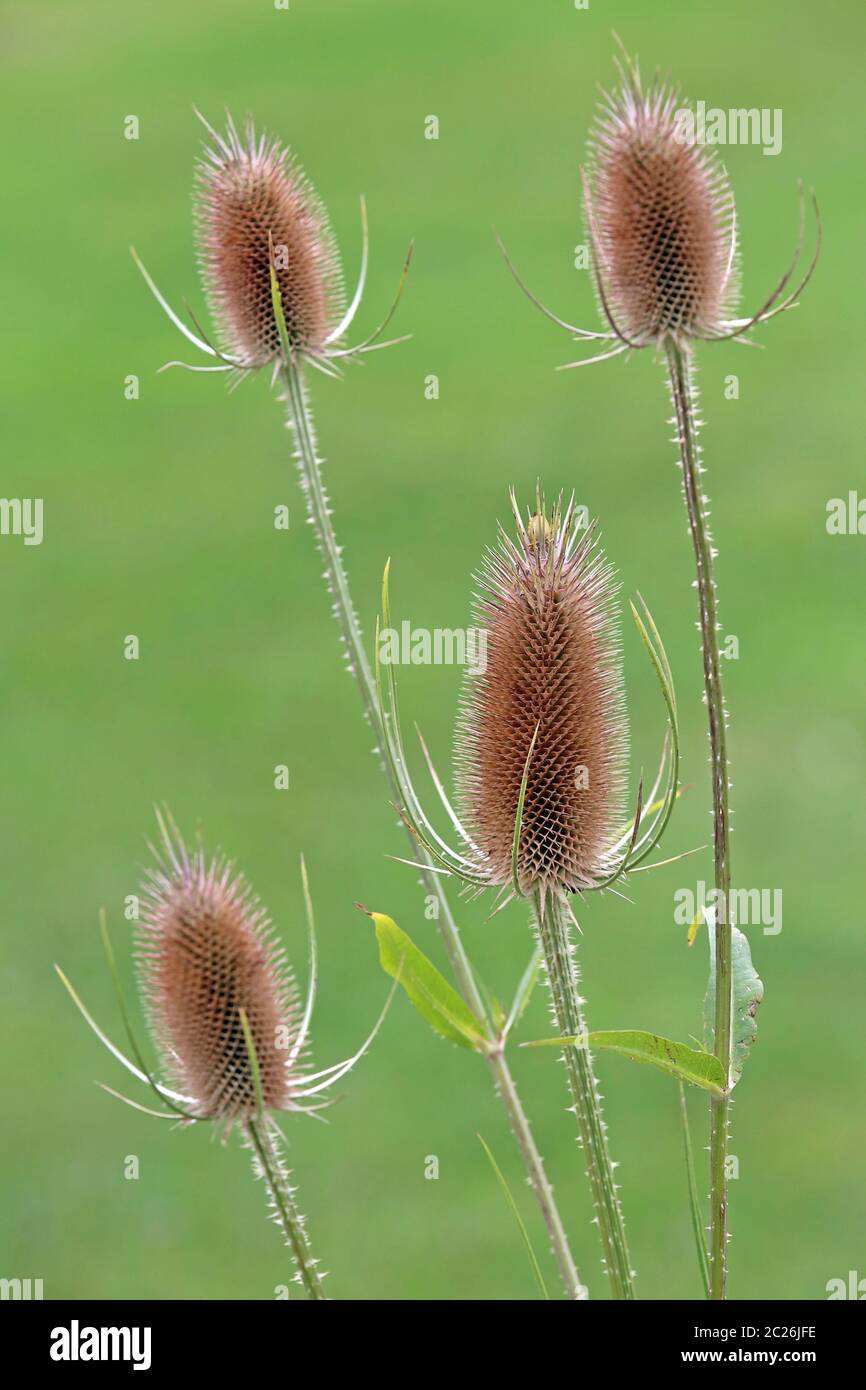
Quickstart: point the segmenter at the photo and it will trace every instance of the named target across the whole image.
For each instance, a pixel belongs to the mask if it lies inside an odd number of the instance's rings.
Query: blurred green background
[[[733,1297],[824,1298],[827,1280],[866,1270],[864,1231],[863,649],[864,538],[826,535],[825,503],[863,485],[862,10],[858,4],[593,5],[315,0],[118,5],[4,3],[1,62],[7,133],[3,221],[4,495],[44,497],[45,543],[0,539],[2,800],[4,860],[2,1276],[44,1277],[46,1297],[269,1298],[289,1267],[239,1145],[151,1122],[95,1090],[94,1078],[135,1091],[78,1018],[50,968],[59,959],[112,1035],[121,1033],[96,928],[104,904],[131,985],[131,940],[122,900],[135,889],[154,801],[166,799],[184,830],[234,854],[273,913],[302,976],[305,948],[297,854],[306,852],[320,924],[321,988],[313,1038],[319,1066],[348,1054],[366,1033],[386,993],[370,929],[353,898],[390,913],[442,963],[412,872],[384,857],[405,852],[338,647],[277,404],[261,378],[229,396],[217,378],[154,374],[182,345],[135,273],[127,248],[133,240],[168,298],[202,304],[191,232],[190,183],[200,137],[192,102],[216,121],[225,105],[291,141],[328,204],[351,281],[358,263],[358,193],[369,198],[373,259],[361,327],[373,327],[390,298],[409,236],[418,254],[398,321],[413,340],[312,391],[339,532],[368,634],[385,556],[392,555],[395,609],[420,627],[465,624],[472,572],[507,508],[506,489],[569,488],[598,515],[626,593],[644,592],[669,645],[683,715],[685,796],[666,844],[669,854],[708,840],[708,765],[691,565],[662,373],[651,353],[566,375],[552,371],[579,351],[520,297],[492,242],[495,222],[532,287],[569,319],[595,326],[591,281],[572,264],[582,232],[577,173],[599,83],[611,80],[614,27],[648,70],[659,63],[709,105],[784,109],[784,149],[776,159],[748,146],[724,151],[738,198],[746,307],[757,309],[787,263],[795,237],[797,176],[817,185],[827,229],[824,259],[801,308],[760,332],[764,353],[733,344],[702,348],[699,362],[724,631],[739,637],[740,658],[726,665],[735,802],[734,882],[784,890],[782,934],[753,936],[753,956],[767,986],[758,1039],[734,1107],[731,1287]],[[539,1221],[482,1062],[435,1039],[402,996],[327,1125],[290,1121],[291,1161],[333,1298],[520,1299],[536,1296],[517,1234],[475,1134],[483,1133],[508,1176],[557,1293]],[[632,902],[593,898],[582,908],[585,990],[594,1027],[642,1026],[682,1039],[699,1032],[706,973],[705,936],[690,951],[673,918],[673,891],[711,873],[708,852],[633,882]],[[685,1299],[700,1293],[687,1213],[676,1088],[667,1078],[614,1057],[598,1058],[641,1297]],[[561,1069],[550,1053],[514,1051],[513,1066],[593,1296],[606,1297]],[[459,911],[468,947],[491,988],[510,995],[531,950],[526,914],[513,908],[486,926],[480,906]],[[447,767],[460,673],[438,666],[402,671],[402,701]],[[636,633],[624,634],[636,774],[657,755],[662,707]],[[695,1091],[689,1104],[703,1185],[706,1106]],[[550,1028],[540,988],[521,1036],[540,1037]],[[273,507],[291,505],[291,531],[273,530]],[[273,790],[274,764],[291,767],[290,791]],[[140,637],[140,661],[122,659],[128,633]],[[126,375],[140,376],[140,400],[124,399]],[[123,138],[126,115],[140,117],[140,140]],[[428,114],[440,118],[440,140],[423,139]],[[727,374],[739,375],[739,400],[724,398]],[[123,1160],[134,1153],[142,1176],[126,1181]],[[427,375],[439,376],[440,399],[424,399]],[[424,1180],[426,1156],[439,1157],[439,1180]]]

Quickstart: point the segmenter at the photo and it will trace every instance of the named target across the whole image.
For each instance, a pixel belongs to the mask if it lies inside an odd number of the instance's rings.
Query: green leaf
[[[637,1030],[616,1030],[612,1031],[595,1031],[579,1036],[544,1039],[523,1046],[584,1046],[613,1051],[639,1062],[646,1063],[691,1084],[699,1086],[717,1095],[723,1095],[724,1077],[721,1065],[715,1055],[702,1050],[697,1050],[648,1032]]]
[[[288,335],[279,282],[276,272],[272,236],[269,231],[268,235],[269,245],[269,262],[271,301],[283,358],[285,364],[289,365],[292,360],[292,355]]]
[[[528,1004],[539,977],[543,958],[543,953],[540,947],[536,947],[518,986],[505,1027],[506,1036],[519,1023]]]
[[[709,1262],[705,1234],[705,1220],[702,1214],[697,1187],[688,1117],[686,1095],[683,1083],[679,1082],[681,1119],[683,1131],[684,1149],[692,1226],[696,1247],[700,1272],[706,1298],[710,1298]]]
[[[540,719],[535,728],[528,751],[519,790],[512,844],[512,887],[516,896],[522,896],[518,870],[520,842],[523,810],[531,762],[540,726]]]
[[[260,1070],[254,1041],[246,1010],[241,1006],[239,1013],[246,1048],[253,1078],[258,1118],[262,1120],[264,1116],[264,1101]]]
[[[389,916],[375,912],[368,912],[375,926],[381,964],[386,973],[399,982],[415,1008],[437,1033],[457,1045],[482,1051],[486,1041],[481,1024],[458,993],[444,978],[433,964]]]
[[[732,995],[732,1040],[730,1086],[734,1086],[740,1078],[751,1047],[757,1036],[756,1014],[764,993],[764,986],[752,963],[748,939],[738,928],[731,926]],[[712,925],[708,933],[710,945],[710,974],[704,1009],[705,1036],[708,1041],[713,1037],[715,1014],[715,933]]]
[[[549,1297],[542,1273],[524,1222],[507,1182],[497,1163],[491,1150],[482,1136],[478,1134],[478,1138],[494,1171],[517,1225],[522,1238],[533,1275],[543,1298],[548,1301]]]
[[[693,945],[699,929],[704,919],[703,909],[699,909],[695,915],[689,927],[687,935],[687,944],[690,949]]]
[[[500,1034],[506,1022],[506,1018],[503,1007],[497,996],[491,995],[489,999],[489,1009],[495,1032]]]

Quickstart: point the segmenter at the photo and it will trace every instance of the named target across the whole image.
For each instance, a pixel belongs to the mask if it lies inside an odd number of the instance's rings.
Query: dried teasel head
[[[322,357],[343,308],[343,284],[337,249],[325,209],[287,149],[264,135],[257,137],[251,120],[247,120],[242,137],[229,116],[225,136],[208,127],[212,139],[197,167],[196,214],[198,248],[206,292],[220,330],[222,351],[234,362],[252,370],[278,359],[282,342],[272,300],[271,265],[275,269],[290,348],[306,356]]]
[[[249,117],[242,137],[228,114],[225,134],[220,134],[197,112],[211,138],[198,165],[195,201],[198,248],[205,289],[218,329],[219,346],[215,346],[189,307],[186,312],[194,328],[169,304],[134,249],[131,254],[154,298],[182,336],[208,359],[206,366],[173,360],[162,366],[200,373],[227,373],[231,388],[263,365],[271,368],[272,384],[304,363],[331,377],[339,377],[345,364],[360,360],[365,354],[405,341],[405,336],[384,341],[382,336],[399,305],[414,250],[410,243],[394,301],[380,325],[359,342],[350,345],[343,342],[363,301],[369,256],[366,204],[361,197],[362,243],[358,279],[351,301],[345,309],[341,266],[326,211],[290,153],[279,142],[257,135]]]
[[[105,1090],[134,1108],[163,1119],[224,1121],[226,1137],[237,1120],[249,1131],[255,1117],[275,1111],[312,1114],[333,1103],[324,1095],[354,1068],[378,1035],[397,985],[396,981],[372,1031],[354,1054],[312,1073],[307,1056],[310,1024],[315,1004],[317,972],[313,907],[303,857],[301,871],[309,937],[310,969],[306,998],[301,1010],[295,979],[267,913],[243,877],[220,855],[208,861],[200,847],[190,856],[168,813],[157,813],[161,839],[142,889],[143,911],[136,931],[140,989],[153,1036],[178,1091],[153,1076],[135,1039],[104,917],[101,922],[104,949],[114,980],[134,1061],[113,1044],[92,1017],[59,965],[56,972],[80,1013],[103,1045],[137,1080],[148,1083],[164,1106],[156,1112],[106,1086]],[[278,1133],[271,1118],[265,1124]]]
[[[604,96],[590,140],[591,170],[585,185],[586,212],[599,270],[602,307],[623,338],[637,347],[660,341],[670,334],[677,339],[712,336],[720,330],[735,303],[738,287],[734,201],[728,179],[713,150],[697,142],[679,113],[684,109],[677,91],[657,78],[644,91],[637,64],[627,59],[620,65],[620,87]]]
[[[242,1011],[246,1015],[259,1074],[262,1102],[267,1109],[290,1109],[305,1073],[295,1044],[300,1040],[300,1008],[295,980],[267,914],[244,879],[220,856],[207,861],[201,847],[190,856],[176,831],[164,827],[157,863],[147,871],[137,940],[140,986],[153,1035],[178,1090],[191,1100],[195,1118],[228,1120],[251,1116],[258,1106],[253,1064],[243,1026]]]
[[[821,251],[822,232],[817,200],[811,194],[816,222],[815,252],[795,288],[785,293],[800,264],[805,232],[805,204],[801,184],[799,232],[792,261],[768,298],[749,317],[732,317],[739,290],[736,208],[726,172],[704,140],[700,125],[677,91],[656,77],[645,90],[636,61],[623,50],[618,65],[620,84],[603,97],[589,141],[589,168],[581,174],[596,290],[605,327],[601,332],[578,327],[545,306],[520,278],[501,240],[499,244],[508,267],[521,289],[544,315],[593,352],[559,367],[563,371],[617,358],[631,349],[652,347],[685,349],[695,340],[750,340],[744,334],[795,306],[813,274]]]
[[[506,885],[513,881],[513,854],[518,801],[525,776],[516,876],[522,894],[553,888],[573,892],[596,886],[610,871],[612,846],[622,822],[628,745],[613,571],[590,528],[579,534],[573,507],[557,503],[548,515],[542,499],[525,525],[516,506],[517,539],[502,532],[498,548],[490,552],[478,580],[476,623],[486,634],[486,666],[468,673],[458,737],[457,762],[460,806],[466,828],[492,885]]]
[[[500,889],[492,916],[516,897],[556,895],[604,889],[626,874],[656,866],[644,863],[663,837],[678,793],[679,745],[677,709],[670,666],[658,629],[642,597],[629,606],[663,695],[669,721],[657,775],[645,799],[641,774],[633,818],[622,823],[628,744],[613,570],[601,552],[593,524],[580,527],[573,497],[564,507],[562,497],[549,512],[539,491],[525,522],[511,493],[517,539],[501,529],[498,547],[489,551],[478,579],[476,626],[467,632],[467,665],[456,752],[457,809],[451,804],[419,730],[422,748],[437,794],[459,839],[455,848],[436,830],[414,785],[401,736],[395,673],[377,643],[376,682],[385,755],[401,794],[403,819],[435,871],[458,878],[473,895],[492,887]],[[381,636],[392,629],[389,562],[384,574]]]
[[[265,911],[242,876],[221,856],[208,861],[200,847],[191,857],[170,817],[157,812],[161,841],[143,888],[144,911],[136,928],[140,989],[154,1038],[180,1092],[154,1077],[135,1038],[103,913],[100,918],[103,942],[134,1061],[123,1054],[96,1022],[59,966],[58,976],[89,1027],[115,1059],[156,1094],[162,1107],[153,1110],[107,1086],[101,1088],[136,1110],[160,1119],[185,1123],[220,1121],[225,1141],[237,1125],[252,1153],[254,1174],[266,1181],[273,1218],[283,1231],[297,1266],[296,1279],[312,1298],[326,1298],[282,1154],[283,1136],[272,1111],[314,1113],[330,1103],[321,1096],[353,1069],[378,1034],[398,982],[394,981],[385,1006],[369,1037],[351,1057],[312,1073],[303,1056],[315,1001],[317,971],[313,911],[303,857],[301,867],[310,943],[310,978],[305,1004],[301,1010],[294,978]]]

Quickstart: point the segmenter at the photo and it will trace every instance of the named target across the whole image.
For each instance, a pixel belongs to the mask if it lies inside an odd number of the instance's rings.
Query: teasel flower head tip
[[[590,355],[562,365],[563,371],[616,357],[632,349],[728,339],[750,342],[748,331],[795,306],[812,276],[820,253],[822,235],[817,200],[811,194],[816,222],[815,250],[796,288],[788,291],[800,263],[805,238],[805,201],[801,184],[799,230],[792,262],[767,299],[748,317],[733,314],[739,291],[739,257],[736,206],[727,173],[677,89],[657,75],[645,87],[636,61],[621,46],[617,86],[602,95],[589,141],[588,164],[580,172],[597,299],[605,327],[601,332],[580,328],[548,309],[523,283],[500,240],[503,257],[522,290],[547,317],[593,351]]]
[[[534,508],[523,517],[512,493],[515,535],[503,529],[478,574],[473,648],[484,659],[468,661],[456,740],[456,807],[451,804],[422,739],[422,747],[438,794],[460,839],[452,847],[435,829],[411,780],[400,735],[393,673],[388,674],[388,709],[381,669],[377,672],[387,753],[403,794],[405,820],[438,870],[460,879],[471,894],[498,888],[502,905],[518,896],[581,893],[610,886],[649,855],[663,834],[677,793],[678,735],[672,680],[660,637],[647,608],[631,608],[665,694],[669,727],[656,780],[645,804],[642,778],[632,821],[624,815],[628,745],[615,575],[601,548],[595,523],[583,525],[584,511],[561,497],[548,509],[539,489]],[[386,571],[384,624],[392,626]]]
[[[226,373],[232,387],[260,368],[270,368],[274,382],[291,365],[305,363],[330,376],[340,376],[342,367],[369,352],[404,341],[405,337],[384,341],[382,336],[401,298],[412,255],[411,242],[391,309],[375,330],[351,346],[344,341],[361,304],[366,286],[369,248],[366,203],[361,199],[362,244],[358,280],[351,301],[346,305],[339,254],[327,211],[292,153],[278,140],[258,133],[250,116],[239,131],[229,112],[222,133],[196,111],[208,134],[196,171],[194,200],[197,248],[205,292],[217,330],[214,342],[187,305],[188,322],[170,306],[133,248],[132,255],[151,292],[177,330],[210,360],[205,366],[172,360],[164,365],[199,372]]]

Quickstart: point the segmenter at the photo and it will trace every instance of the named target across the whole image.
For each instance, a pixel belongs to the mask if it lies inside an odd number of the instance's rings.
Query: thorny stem
[[[602,1114],[601,1099],[588,1045],[582,1041],[565,1047],[563,1054],[602,1246],[603,1260],[614,1299],[633,1300],[635,1295],[624,1224],[607,1141],[607,1127]],[[565,906],[554,893],[548,893],[545,903],[535,900],[535,916],[551,992],[554,1015],[560,1034],[564,1037],[584,1039],[587,1031],[579,988],[579,976],[569,933],[569,920]]]
[[[267,1131],[267,1117],[262,1120],[264,1134],[260,1133],[257,1120],[250,1118],[247,1122],[247,1133],[271,1195],[278,1220],[293,1255],[301,1282],[309,1299],[329,1301],[306,1235],[301,1214],[295,1203],[286,1172]]]
[[[721,680],[713,557],[700,478],[699,449],[697,445],[695,403],[689,362],[685,351],[669,339],[666,348],[670,389],[675,411],[685,499],[696,564],[705,689],[711,753],[714,829],[714,872],[718,903],[714,922],[716,977],[714,1032],[714,1051],[728,1079],[730,1071],[732,1011],[732,960],[729,916],[730,868],[729,777],[726,747],[726,717]],[[722,1301],[726,1296],[727,1266],[727,1174],[726,1169],[730,1102],[727,1096],[711,1099],[710,1177],[711,1187],[710,1298]]]
[[[337,620],[346,649],[350,670],[356,679],[367,721],[376,734],[378,754],[395,804],[401,805],[401,793],[383,754],[385,735],[381,725],[375,684],[333,526],[316,447],[314,428],[304,383],[297,363],[290,359],[283,371],[290,425],[294,433],[296,457],[302,485],[321,554]],[[492,1044],[485,1056],[542,1215],[568,1299],[582,1300],[588,1297],[586,1288],[581,1284],[549,1180],[505,1056],[492,1039],[486,1010],[439,875],[426,868],[421,873],[424,889],[438,901],[437,924],[451,968],[463,997],[491,1036]],[[429,865],[428,857],[410,836],[413,853]]]

